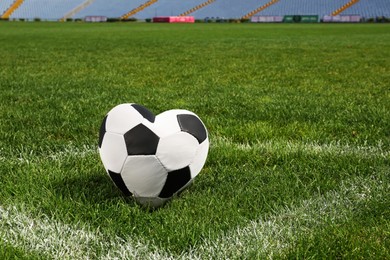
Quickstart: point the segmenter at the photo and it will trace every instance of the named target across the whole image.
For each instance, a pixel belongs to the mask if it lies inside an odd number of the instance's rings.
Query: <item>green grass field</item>
[[[125,23],[109,24],[0,22],[0,259],[52,259],[160,259],[165,258],[178,259],[349,258],[390,259],[390,26],[380,24],[317,24],[313,25],[259,24],[157,24]],[[104,115],[115,105],[129,102],[142,104],[157,114],[169,109],[180,108],[191,110],[200,116],[208,128],[211,145],[206,165],[191,187],[159,210],[149,211],[122,195],[106,174],[97,151],[99,128]]]

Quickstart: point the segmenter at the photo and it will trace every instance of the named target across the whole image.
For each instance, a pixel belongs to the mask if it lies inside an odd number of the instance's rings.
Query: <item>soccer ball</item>
[[[166,111],[156,116],[146,108],[138,104],[126,103],[112,108],[104,118],[100,128],[99,141],[99,153],[105,169],[115,184],[125,195],[134,196],[135,200],[141,204],[157,207],[162,205],[176,194],[188,187],[204,166],[208,154],[209,142],[207,129],[199,117],[191,111],[177,109]]]

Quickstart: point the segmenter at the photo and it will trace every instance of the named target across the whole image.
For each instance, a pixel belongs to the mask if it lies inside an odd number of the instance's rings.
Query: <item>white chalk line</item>
[[[276,255],[280,256],[287,249],[292,247],[299,237],[308,236],[313,230],[329,223],[335,223],[347,220],[353,213],[359,203],[369,201],[372,197],[377,195],[372,191],[384,193],[390,189],[390,184],[376,181],[374,176],[371,178],[356,178],[355,180],[342,182],[338,191],[332,191],[322,196],[304,201],[298,206],[283,209],[278,214],[252,221],[244,227],[239,227],[214,240],[206,240],[199,246],[195,248],[189,253],[183,254],[183,259],[188,257],[200,259],[216,259],[245,258],[249,255],[262,259],[267,258],[272,258]]]
[[[69,258],[77,259],[82,258],[108,258],[113,259],[134,258],[141,257],[151,259],[164,259],[177,258],[144,242],[128,238],[124,240],[118,237],[108,238],[98,231],[94,231],[90,227],[69,225],[49,218],[43,215],[37,218],[31,217],[27,210],[21,208],[0,206],[0,238],[13,246],[19,247],[27,251],[39,252],[58,259]],[[253,221],[243,228],[238,228],[216,240],[206,240],[196,248],[182,254],[181,258],[202,258],[210,256],[221,257],[231,254],[237,255],[254,250],[260,254],[270,256],[289,246],[292,242],[291,227],[300,213],[313,212],[305,216],[311,224],[301,227],[309,230],[313,222],[321,222],[316,216],[313,211],[314,208],[323,208],[328,217],[342,218],[344,216],[335,210],[331,210],[341,203],[346,210],[351,206],[347,201],[340,201],[340,195],[336,192],[328,194],[324,197],[303,202],[299,208],[291,209],[286,209],[278,214],[265,219]],[[334,144],[315,144],[284,142],[267,142],[252,144],[242,144],[233,142],[226,138],[221,137],[212,139],[212,147],[224,147],[242,150],[261,149],[278,153],[292,153],[299,152],[320,154],[324,153],[338,155],[343,154],[360,156],[389,157],[389,151],[385,151],[380,143],[376,146],[358,146]],[[37,161],[48,160],[58,161],[68,158],[76,159],[98,154],[97,147],[91,146],[75,147],[70,145],[59,152],[48,152],[45,156],[37,157],[34,152],[23,153],[13,160],[19,163],[33,163]],[[91,248],[100,248],[98,256]],[[365,187],[370,183],[358,182],[360,186]],[[10,158],[2,157],[0,152],[0,160],[8,160]],[[347,186],[341,188],[341,193],[345,193]],[[285,216],[296,216],[290,218]],[[335,203],[328,203],[329,200]],[[261,244],[261,248],[256,247]]]
[[[281,141],[274,140],[250,143],[241,143],[235,142],[228,138],[224,137],[216,137],[212,139],[211,147],[220,148],[231,148],[242,151],[259,151],[259,156],[263,151],[282,154],[289,154],[298,153],[318,155],[335,155],[340,156],[347,155],[358,156],[364,158],[390,158],[390,150],[386,150],[382,142],[378,141],[376,145],[365,145],[343,144],[339,142],[323,143],[313,142]]]
[[[22,249],[26,252],[34,252],[45,255],[55,259],[177,259],[222,259],[244,257],[255,251],[258,256],[270,258],[275,255],[279,255],[286,249],[292,246],[297,238],[311,232],[315,228],[330,222],[336,222],[348,218],[357,203],[366,201],[376,195],[373,191],[390,189],[390,184],[379,182],[371,178],[357,178],[342,182],[338,189],[317,197],[304,201],[297,206],[282,209],[278,213],[257,220],[251,221],[245,227],[237,227],[215,239],[206,239],[197,246],[183,253],[179,256],[170,254],[147,243],[130,237],[124,239],[114,236],[109,236],[84,224],[66,224],[42,214],[34,217],[24,206],[0,206],[0,240],[13,246]]]
[[[85,145],[81,147],[77,147],[71,144],[64,147],[63,150],[57,151],[53,151],[48,148],[45,152],[27,151],[19,152],[19,154],[15,154],[6,156],[4,151],[0,150],[0,162],[5,161],[22,164],[27,164],[45,161],[60,161],[65,159],[70,158],[78,159],[87,157],[93,155],[98,155],[98,150],[97,146],[89,145]]]
[[[28,252],[33,252],[45,255],[57,259],[94,259],[98,258],[111,259],[121,259],[124,254],[129,258],[133,259],[142,258],[164,258],[164,256],[158,252],[153,252],[149,246],[136,240],[124,240],[118,237],[110,237],[85,225],[73,225],[62,223],[59,221],[51,219],[45,215],[34,217],[23,207],[10,206],[6,207],[0,206],[0,240],[14,247],[20,248]]]
[[[390,150],[383,149],[383,143],[379,141],[376,146],[345,144],[341,144],[337,142],[321,144],[316,142],[311,143],[286,141],[274,141],[276,140],[251,143],[241,143],[235,142],[228,138],[215,136],[215,137],[211,138],[210,147],[211,151],[215,148],[222,148],[233,149],[243,151],[259,151],[259,157],[262,152],[269,152],[286,155],[296,153],[319,155],[356,156],[363,158],[390,158]],[[10,156],[6,156],[4,151],[0,149],[0,161],[6,161],[26,164],[44,160],[60,161],[70,157],[75,159],[89,156],[94,154],[98,155],[98,151],[97,146],[91,145],[86,145],[79,147],[70,144],[59,151],[52,151],[49,149],[44,153],[39,153],[32,151],[25,151],[11,157]]]

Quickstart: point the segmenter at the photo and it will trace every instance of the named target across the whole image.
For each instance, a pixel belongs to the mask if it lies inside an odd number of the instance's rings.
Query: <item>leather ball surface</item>
[[[126,195],[132,196],[141,204],[156,207],[160,206],[170,199],[176,194],[186,188],[200,172],[205,164],[208,153],[209,145],[208,133],[204,124],[196,114],[187,110],[177,109],[166,111],[156,116],[146,108],[137,104],[126,103],[112,108],[104,118],[100,128],[99,141],[99,153],[105,169],[117,187]]]

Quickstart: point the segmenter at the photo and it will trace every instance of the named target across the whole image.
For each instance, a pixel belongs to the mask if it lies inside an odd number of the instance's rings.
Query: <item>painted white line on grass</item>
[[[375,178],[358,178],[352,181],[343,182],[337,191],[328,192],[325,196],[321,196],[304,201],[298,206],[285,209],[276,214],[250,222],[246,227],[239,227],[213,240],[209,239],[188,253],[182,255],[183,259],[189,258],[196,259],[228,259],[232,258],[236,259],[247,258],[272,258],[275,256],[282,257],[287,248],[291,248],[299,238],[307,237],[314,232],[323,226],[330,225],[347,220],[359,206],[359,203],[363,203],[369,200],[379,192],[380,196],[386,193],[390,188],[390,184],[382,183],[375,180]]]
[[[213,137],[210,144],[211,149],[216,148],[231,148],[243,151],[250,151],[252,150],[262,152],[262,151],[271,152],[277,154],[287,154],[298,153],[320,155],[340,156],[347,155],[358,156],[364,158],[390,158],[390,150],[385,150],[381,142],[380,142],[375,146],[362,146],[334,143],[324,144],[312,143],[280,141],[257,142],[252,144],[246,143],[240,143],[234,142],[230,139],[225,137]],[[69,145],[60,151],[55,151],[47,150],[46,153],[40,154],[33,151],[26,151],[21,153],[17,156],[7,158],[2,150],[0,150],[0,162],[3,161],[15,162],[23,164],[46,160],[60,161],[69,158],[81,158],[96,154],[98,157],[98,150],[97,146],[89,145],[85,145],[81,147],[76,147],[73,145]]]
[[[64,158],[72,156],[72,157],[81,158],[88,156],[92,154],[98,154],[98,150],[97,146],[91,146],[85,145],[81,147],[76,147],[71,145],[67,145],[63,150],[55,152],[50,152],[49,150],[47,157],[53,160],[60,160]]]
[[[23,209],[19,209],[15,207],[0,207],[0,241],[7,243],[12,246],[25,250],[27,252],[33,252],[45,255],[57,259],[93,259],[100,258],[102,254],[106,254],[106,259],[123,259],[124,255],[131,259],[152,259],[167,258],[156,250],[155,252],[147,245],[135,240],[129,240],[125,241],[117,237],[109,237],[96,230],[93,231],[90,227],[70,225],[53,220],[44,215],[37,218],[30,217],[30,214]]]
[[[74,158],[75,160],[96,154],[98,157],[98,150],[97,146],[91,146],[85,145],[81,147],[77,147],[72,145],[68,145],[59,151],[55,151],[48,149],[44,152],[39,153],[35,151],[25,151],[21,152],[17,155],[13,156],[8,156],[2,155],[2,151],[0,149],[0,161],[6,161],[15,163],[26,164],[40,162],[44,160],[61,161],[68,158]]]
[[[368,158],[388,158],[390,155],[390,150],[385,150],[382,143],[378,142],[376,146],[365,146],[349,144],[342,144],[335,142],[326,144],[298,142],[285,141],[275,141],[275,140],[263,142],[256,142],[251,144],[247,143],[237,143],[228,138],[222,137],[216,137],[211,140],[211,147],[226,147],[226,148],[230,147],[237,150],[246,151],[254,150],[271,152],[283,154],[300,153],[317,155],[326,154],[338,156],[347,155],[353,155]]]
[[[390,188],[390,184],[378,182],[373,178],[356,178],[355,180],[343,182],[337,190],[328,193],[324,196],[319,196],[303,202],[297,206],[283,209],[279,212],[251,222],[244,227],[238,227],[214,240],[206,239],[195,248],[178,256],[170,255],[155,247],[131,238],[122,239],[118,237],[105,235],[99,231],[85,225],[68,225],[52,219],[44,215],[33,217],[22,207],[0,207],[0,240],[29,252],[37,252],[58,259],[139,259],[221,259],[246,257],[250,255],[272,258],[272,256],[283,254],[284,250],[292,246],[297,239],[311,233],[322,225],[347,220],[357,205],[372,198],[379,191],[385,191]]]
[[[352,210],[356,202],[370,198],[370,189],[383,187],[384,184],[379,184],[368,178],[342,183],[337,192],[331,192],[322,197],[318,197],[304,202],[298,207],[287,208],[276,214],[251,222],[245,227],[237,228],[215,240],[207,239],[191,250],[182,254],[180,258],[220,258],[245,256],[252,254],[271,257],[276,254],[280,254],[284,249],[293,245],[296,238],[329,221],[336,221],[347,217]],[[37,218],[33,217],[22,207],[0,207],[0,240],[27,251],[37,252],[54,258],[83,259],[87,258],[120,259],[128,258],[167,259],[178,258],[168,254],[152,245],[131,238],[107,237],[102,233],[87,226],[65,224],[42,215]],[[336,156],[344,154],[368,157],[388,157],[390,152],[384,150],[380,144],[374,147],[370,146],[354,146],[334,144],[314,144],[269,141],[250,145],[235,143],[225,138],[213,138],[212,147],[229,147],[240,150],[264,150],[282,154],[298,152],[320,154],[328,154]],[[66,159],[86,157],[98,153],[96,146],[85,146],[78,148],[70,145],[61,151],[50,151],[44,156],[37,156],[32,152],[27,152],[20,155],[15,161],[22,163],[40,162],[42,160],[49,160],[60,161]],[[0,157],[2,161],[8,158]]]

